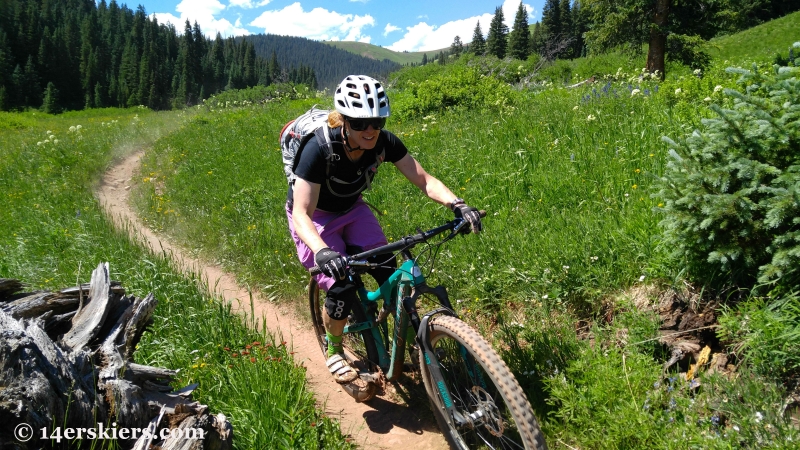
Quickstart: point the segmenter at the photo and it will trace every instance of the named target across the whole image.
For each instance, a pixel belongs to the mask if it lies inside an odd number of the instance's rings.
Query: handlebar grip
[[[487,211],[485,210],[479,210],[478,212],[480,217],[482,218],[486,217],[487,213]]]
[[[321,269],[317,266],[315,266],[309,269],[310,275],[315,276],[323,273]]]

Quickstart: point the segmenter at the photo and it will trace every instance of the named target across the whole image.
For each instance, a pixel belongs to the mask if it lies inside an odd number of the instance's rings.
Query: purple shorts
[[[387,244],[387,240],[375,216],[368,205],[360,198],[351,209],[343,213],[334,213],[317,210],[313,213],[312,220],[318,232],[323,240],[330,248],[339,253],[345,255],[347,246],[359,246],[364,252]],[[286,207],[289,229],[296,246],[298,257],[302,265],[307,268],[315,267],[314,254],[298,236],[293,226],[292,211],[288,202]],[[318,285],[327,292],[336,280],[323,274],[315,276]]]

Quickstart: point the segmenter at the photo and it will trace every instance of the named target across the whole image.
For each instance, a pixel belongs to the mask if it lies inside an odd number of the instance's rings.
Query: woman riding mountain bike
[[[431,199],[451,209],[457,217],[467,221],[473,233],[480,233],[482,225],[478,211],[459,198],[439,180],[425,171],[412,156],[399,138],[383,128],[390,113],[390,102],[381,83],[369,76],[352,75],[345,78],[336,89],[334,96],[335,110],[328,115],[328,144],[322,144],[316,139],[309,139],[300,150],[294,171],[295,179],[289,186],[286,208],[289,228],[301,262],[308,270],[317,265],[323,272],[316,276],[316,282],[326,295],[323,319],[328,345],[326,365],[337,383],[350,383],[359,376],[343,355],[342,334],[353,304],[358,301],[356,285],[347,278],[345,256],[370,250],[387,244],[387,240],[375,216],[360,194],[372,184],[379,164],[384,160],[393,163],[401,173]],[[381,264],[368,272],[381,286],[397,268],[394,254],[374,255],[369,261]]]

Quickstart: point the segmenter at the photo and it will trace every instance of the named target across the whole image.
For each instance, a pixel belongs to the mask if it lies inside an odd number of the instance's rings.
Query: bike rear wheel
[[[309,303],[311,318],[316,337],[321,349],[323,357],[327,360],[327,346],[326,331],[323,320],[325,296],[319,288],[313,277],[309,281]],[[374,338],[369,330],[365,330],[360,332],[345,334],[343,340],[344,347],[362,361],[377,364],[378,358],[378,353]],[[366,322],[367,318],[363,308],[360,304],[354,304],[350,315],[347,320],[349,324]]]
[[[449,394],[448,402],[462,415],[471,419],[472,425],[459,427],[445,407],[445,402],[422,352],[420,352],[420,366],[424,383],[436,419],[450,446],[456,449],[497,448],[545,450],[547,446],[528,400],[507,366],[484,338],[458,318],[450,316],[437,316],[429,322],[429,343],[439,361],[444,384]]]

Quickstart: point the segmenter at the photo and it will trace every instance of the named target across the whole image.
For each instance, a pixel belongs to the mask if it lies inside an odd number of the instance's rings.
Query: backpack
[[[327,124],[328,110],[317,109],[316,105],[309,110],[293,120],[285,124],[280,133],[280,143],[285,175],[289,184],[293,184],[296,177],[294,171],[299,160],[299,156],[306,143],[312,138],[316,138],[319,146],[323,149],[326,156],[326,184],[331,193],[338,197],[351,197],[371,188],[371,182],[374,177],[378,167],[383,161],[385,157],[385,149],[382,148],[374,163],[364,170],[364,185],[354,193],[343,195],[336,193],[330,183],[331,180],[341,184],[354,184],[358,182],[346,182],[333,176],[335,163],[339,158],[333,151],[330,135],[330,129]]]

